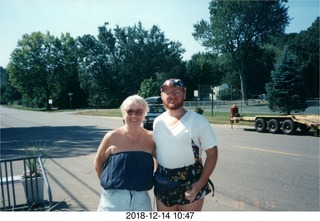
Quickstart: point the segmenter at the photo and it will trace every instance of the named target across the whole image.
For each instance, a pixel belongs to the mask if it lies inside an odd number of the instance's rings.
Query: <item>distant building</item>
[[[212,100],[212,99],[214,100],[218,100],[218,96],[220,91],[224,90],[228,90],[229,88],[229,86],[228,85],[224,83],[225,84],[223,84],[219,86],[214,86],[213,89],[213,97],[211,92],[209,95],[209,99]]]

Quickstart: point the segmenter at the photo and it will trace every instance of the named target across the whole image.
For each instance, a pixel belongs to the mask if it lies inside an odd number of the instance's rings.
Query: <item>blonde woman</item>
[[[102,187],[101,196],[98,211],[152,211],[151,201],[147,191],[153,188],[154,157],[155,147],[151,131],[144,129],[141,125],[147,110],[147,103],[143,98],[137,95],[133,95],[125,99],[120,107],[121,109],[125,124],[121,127],[108,132],[104,137],[97,151],[94,162],[94,166]]]

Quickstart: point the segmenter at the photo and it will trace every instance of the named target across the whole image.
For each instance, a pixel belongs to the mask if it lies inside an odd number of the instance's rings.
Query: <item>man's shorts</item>
[[[169,207],[173,206],[177,204],[179,205],[183,205],[191,203],[185,196],[185,192],[190,188],[192,184],[200,178],[203,168],[201,163],[199,161],[193,165],[186,167],[175,169],[169,169],[165,168],[160,165],[157,170],[155,176],[155,181],[154,192],[157,199],[162,202],[165,206]],[[214,188],[209,180],[202,188],[196,197],[195,200],[202,198],[206,195],[215,190],[210,188],[210,184]]]

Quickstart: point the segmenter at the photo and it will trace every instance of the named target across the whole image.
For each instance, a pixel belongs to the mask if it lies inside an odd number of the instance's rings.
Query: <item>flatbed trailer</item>
[[[259,115],[254,117],[248,117],[242,116],[229,118],[231,122],[236,121],[236,122],[243,121],[247,121],[254,122],[255,130],[258,132],[262,132],[279,133],[281,130],[285,134],[291,135],[295,133],[298,127],[302,133],[308,133],[312,128],[314,131],[314,135],[319,137],[320,123],[320,115]]]

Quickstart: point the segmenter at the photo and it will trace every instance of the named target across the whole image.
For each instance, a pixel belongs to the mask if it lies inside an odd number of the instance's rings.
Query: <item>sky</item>
[[[203,19],[209,21],[209,4],[210,0],[0,0],[0,66],[6,67],[10,59],[10,55],[23,35],[39,31],[43,33],[49,31],[51,35],[58,37],[63,33],[70,33],[73,38],[87,34],[95,36],[98,34],[98,27],[103,25],[105,22],[109,22],[109,28],[115,28],[116,25],[123,27],[133,26],[140,21],[144,29],[149,30],[153,25],[157,25],[160,29],[170,41],[179,41],[186,50],[182,57],[186,60],[189,60],[193,54],[207,50],[202,45],[193,38],[192,33],[194,30],[193,25]],[[319,0],[289,0],[288,4],[289,8],[288,12],[292,20],[286,30],[286,33],[300,32],[309,28],[319,14]]]

